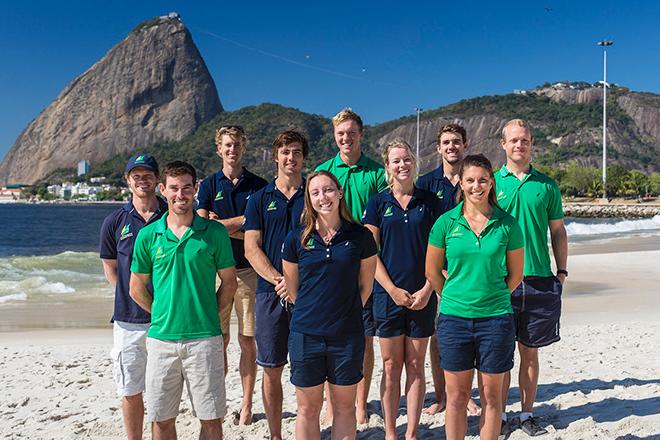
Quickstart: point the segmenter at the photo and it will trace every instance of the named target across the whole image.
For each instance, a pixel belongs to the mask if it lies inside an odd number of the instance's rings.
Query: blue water
[[[33,303],[38,306],[55,301],[67,301],[74,302],[90,298],[111,298],[113,293],[104,276],[98,253],[99,230],[105,217],[121,205],[99,205],[84,204],[76,205],[48,205],[0,204],[0,286],[0,307],[9,307],[20,304]],[[603,240],[615,240],[628,237],[642,236],[646,240],[660,240],[660,215],[650,219],[565,219],[570,242],[574,244],[586,244]]]
[[[98,251],[99,231],[105,217],[121,206],[114,204],[105,204],[93,205],[83,204],[75,205],[43,204],[36,205],[18,204],[0,204],[0,257],[15,256],[27,256],[50,255],[58,254],[66,251],[81,252]]]

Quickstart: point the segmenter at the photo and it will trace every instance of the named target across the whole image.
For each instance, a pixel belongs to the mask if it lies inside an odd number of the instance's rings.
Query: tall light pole
[[[420,154],[419,150],[420,140],[420,118],[421,112],[424,110],[421,108],[415,108],[414,110],[415,110],[417,115],[416,134],[416,159],[418,163],[417,164],[417,175],[419,175],[420,171]]]
[[[607,200],[607,190],[606,186],[607,178],[606,163],[607,129],[607,118],[606,114],[607,102],[607,96],[606,92],[607,88],[606,71],[607,60],[606,53],[607,47],[614,45],[613,41],[603,40],[596,43],[598,45],[603,47],[604,60],[603,87],[603,157],[602,170],[603,192],[603,200]]]

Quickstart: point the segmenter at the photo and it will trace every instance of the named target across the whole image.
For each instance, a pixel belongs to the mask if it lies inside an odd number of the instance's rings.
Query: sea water
[[[0,309],[21,304],[52,304],[106,298],[109,304],[114,292],[105,279],[98,253],[99,231],[104,218],[114,210],[119,209],[121,205],[63,204],[46,204],[34,205],[20,204],[0,205]],[[566,219],[566,227],[570,243],[576,246],[597,242],[612,242],[615,247],[617,240],[635,238],[657,241],[660,250],[660,215],[646,219]],[[111,316],[111,304],[107,313]]]

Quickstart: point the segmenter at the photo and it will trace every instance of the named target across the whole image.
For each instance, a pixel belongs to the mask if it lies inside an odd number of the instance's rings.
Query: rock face
[[[491,115],[480,115],[463,119],[439,118],[420,122],[420,154],[419,163],[421,172],[425,173],[439,166],[439,156],[436,151],[437,133],[446,123],[458,123],[464,127],[468,134],[469,151],[486,155],[495,164],[502,165],[506,159],[505,155],[499,143],[499,134],[507,120]],[[405,140],[411,140],[416,139],[416,121],[398,127],[377,140],[379,150],[394,138],[399,137]]]
[[[56,169],[75,167],[79,160],[89,160],[93,164],[110,158],[127,151],[135,151],[158,142],[181,139],[222,111],[215,84],[187,29],[180,20],[163,18],[151,21],[135,30],[82,75],[72,81],[48,107],[24,129],[0,166],[0,183],[33,183],[43,178]]]

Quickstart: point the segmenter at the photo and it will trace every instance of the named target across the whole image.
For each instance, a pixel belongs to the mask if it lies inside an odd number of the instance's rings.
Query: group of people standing
[[[530,126],[518,118],[505,124],[500,141],[508,162],[497,172],[484,155],[464,155],[469,145],[464,127],[449,123],[438,131],[437,150],[443,165],[416,180],[418,162],[408,142],[397,138],[384,147],[381,164],[364,155],[360,147],[364,127],[360,116],[346,108],[332,118],[338,153],[305,178],[302,173],[310,149],[305,136],[294,129],[280,132],[273,143],[272,154],[278,174],[270,184],[242,167],[248,137],[239,125],[218,128],[215,140],[223,168],[198,184],[194,167],[176,160],[160,170],[150,155],[133,155],[124,171],[133,199],[105,220],[101,233],[101,256],[106,277],[115,288],[113,367],[128,438],[141,438],[145,411],[155,439],[176,438],[175,422],[184,382],[189,392],[193,414],[201,420],[200,438],[222,438],[222,419],[227,415],[224,380],[228,370],[226,351],[232,308],[237,312],[240,350],[239,369],[244,394],[241,408],[233,416],[238,426],[252,423],[252,401],[258,365],[263,368],[262,397],[271,439],[281,439],[283,366],[290,362],[292,384],[296,387],[296,439],[320,439],[321,409],[326,400],[326,422],[332,423],[332,439],[356,438],[356,424],[368,422],[367,402],[374,364],[373,337],[378,337],[383,365],[380,392],[386,439],[395,439],[403,368],[407,416],[406,438],[415,439],[426,392],[425,361],[429,340],[436,401],[424,411],[433,414],[446,409],[445,427],[448,440],[466,436],[468,411],[481,415],[480,438],[495,439],[519,427],[532,437],[546,432],[532,412],[539,375],[538,348],[558,341],[562,285],[567,275],[567,240],[557,184],[530,165],[533,140]],[[505,410],[516,341],[521,359],[519,377],[522,412],[515,422],[508,420]],[[470,397],[476,368],[481,409]],[[552,273],[547,238],[549,229],[557,272]],[[164,201],[155,194],[158,179]]]

